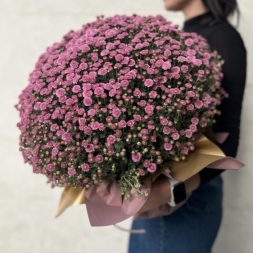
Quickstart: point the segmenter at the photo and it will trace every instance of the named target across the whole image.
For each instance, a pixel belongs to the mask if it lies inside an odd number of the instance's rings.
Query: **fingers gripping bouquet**
[[[84,25],[81,30],[68,32],[59,43],[55,43],[40,56],[34,70],[30,75],[28,86],[23,90],[16,107],[19,111],[21,120],[17,125],[21,131],[20,140],[20,147],[24,160],[33,166],[33,173],[45,174],[52,186],[65,186],[65,194],[72,190],[77,195],[82,194],[82,202],[86,202],[90,219],[98,219],[96,225],[108,225],[133,215],[143,205],[150,189],[147,182],[151,175],[171,172],[170,161],[178,162],[187,160],[188,153],[194,152],[196,134],[203,132],[206,127],[213,125],[213,119],[222,98],[227,96],[226,92],[220,87],[222,76],[221,68],[222,62],[217,52],[211,52],[206,40],[193,33],[182,32],[161,16],[117,16],[106,18],[98,17],[97,21]],[[103,222],[94,210],[102,204],[109,216],[118,216],[113,212],[124,213],[119,219]],[[68,205],[72,205],[75,201],[67,199]]]

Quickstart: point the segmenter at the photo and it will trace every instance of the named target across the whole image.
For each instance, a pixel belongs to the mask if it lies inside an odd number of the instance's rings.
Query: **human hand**
[[[144,213],[150,211],[159,207],[169,202],[171,196],[170,187],[170,182],[167,177],[160,177],[162,178],[158,178],[152,183],[151,188],[151,192],[149,195],[147,200],[143,206],[134,216],[135,219],[139,218]]]
[[[146,202],[142,208],[134,215],[134,219],[137,219],[141,217],[146,218],[152,218],[154,217],[167,215],[171,214],[186,203],[192,192],[197,189],[200,185],[201,180],[199,175],[198,173],[193,176],[185,181],[186,192],[187,198],[174,207],[169,206],[167,203],[170,199],[170,181],[165,177],[159,178],[152,183],[151,188],[151,192]]]

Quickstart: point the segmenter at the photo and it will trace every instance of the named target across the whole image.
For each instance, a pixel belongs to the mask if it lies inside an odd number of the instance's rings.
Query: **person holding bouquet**
[[[91,226],[106,226],[116,224],[134,215],[133,230],[145,229],[146,233],[139,235],[131,234],[129,252],[210,252],[221,221],[222,181],[219,173],[226,169],[239,169],[244,165],[234,159],[238,146],[240,119],[246,72],[246,51],[239,35],[225,19],[237,8],[236,2],[203,1],[197,0],[165,1],[166,9],[183,10],[187,19],[183,31],[162,16],[118,15],[111,17],[98,16],[96,21],[85,24],[77,31],[71,30],[41,54],[30,75],[27,87],[23,89],[15,106],[19,113],[21,121],[16,124],[20,130],[19,147],[25,163],[32,165],[34,173],[45,175],[52,187],[64,187],[56,218],[69,206],[85,203]]]
[[[129,244],[128,253],[157,253],[161,252],[180,253],[210,253],[221,223],[222,215],[222,196],[223,194],[221,173],[225,170],[217,170],[206,167],[198,173],[184,182],[177,185],[178,190],[173,192],[172,189],[172,182],[165,177],[159,177],[151,186],[152,191],[146,202],[140,211],[136,214],[132,225],[132,229],[145,229],[147,233],[141,234],[131,234]],[[228,17],[236,12],[239,16],[239,10],[236,0],[163,0],[166,10],[183,11],[186,20],[184,24],[183,30],[187,32],[195,32],[204,37],[210,45],[212,50],[217,50],[225,62],[222,68],[224,76],[222,83],[222,87],[228,92],[229,98],[224,100],[219,107],[221,114],[215,116],[216,123],[213,127],[214,133],[225,132],[229,134],[226,140],[219,146],[227,156],[236,156],[239,143],[240,131],[240,122],[246,78],[247,54],[244,44],[240,35],[232,25],[227,21]],[[169,209],[169,215],[148,219],[153,216],[151,211],[162,205],[168,205]]]

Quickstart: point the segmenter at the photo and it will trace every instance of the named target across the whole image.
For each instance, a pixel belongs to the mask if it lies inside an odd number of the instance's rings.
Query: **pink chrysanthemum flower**
[[[85,172],[89,172],[90,168],[89,164],[85,163],[84,163],[81,165],[81,169]]]
[[[109,135],[107,138],[107,142],[111,144],[113,144],[116,140],[115,136],[113,135]]]
[[[150,173],[154,173],[157,169],[157,167],[155,163],[150,163],[150,164],[147,169]]]
[[[148,175],[163,167],[163,160],[181,160],[194,149],[193,135],[212,125],[212,120],[223,97],[227,97],[226,93],[221,87],[222,74],[221,69],[222,64],[217,52],[212,52],[205,39],[196,34],[183,32],[162,16],[117,15],[106,18],[100,16],[96,21],[86,24],[76,31],[71,30],[63,36],[62,40],[51,45],[40,57],[29,77],[29,83],[21,93],[16,107],[20,115],[20,121],[17,125],[20,130],[20,148],[24,161],[32,164],[34,172],[44,174],[52,184],[62,186],[89,187],[100,183],[105,179],[115,180],[119,183],[124,195],[128,196],[128,189],[133,186],[141,192],[141,176]]]
[[[100,163],[104,162],[102,161],[104,160],[102,155],[97,155],[95,158],[95,162]]]
[[[146,79],[144,83],[144,84],[146,87],[150,87],[153,86],[154,83],[153,80],[149,79]]]
[[[142,156],[140,152],[136,152],[138,153],[132,154],[132,160],[135,162],[139,162],[140,161]]]
[[[76,169],[72,167],[70,168],[68,168],[68,175],[70,176],[74,176],[76,173]]]

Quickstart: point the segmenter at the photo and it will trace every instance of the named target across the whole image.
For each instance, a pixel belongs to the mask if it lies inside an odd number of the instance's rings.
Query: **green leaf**
[[[100,139],[101,138],[105,138],[105,134],[104,133],[100,133],[102,134],[99,134]]]

